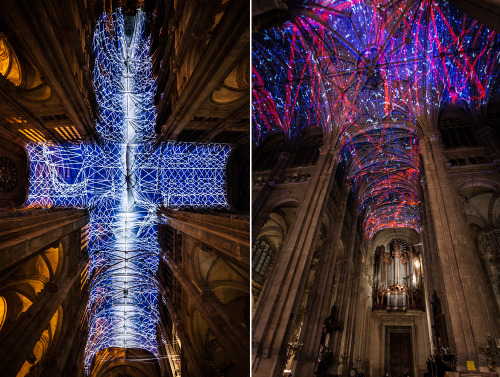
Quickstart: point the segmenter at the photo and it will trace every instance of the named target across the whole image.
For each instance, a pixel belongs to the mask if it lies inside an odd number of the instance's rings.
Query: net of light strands
[[[346,174],[351,180],[353,190],[358,190],[361,199],[358,203],[365,235],[370,238],[379,230],[392,227],[408,227],[418,231],[420,227],[418,184],[420,180],[418,126],[424,129],[436,129],[439,110],[449,104],[460,105],[473,115],[480,115],[489,99],[498,93],[499,38],[495,33],[443,1],[381,0],[329,0],[291,3],[283,25],[269,27],[254,36],[252,66],[253,97],[252,110],[254,143],[258,145],[272,133],[283,133],[287,140],[293,140],[309,127],[320,126],[338,152]]]
[[[119,8],[114,14],[101,16],[94,32],[94,45],[96,60],[93,76],[99,111],[96,129],[100,137],[98,143],[82,142],[70,144],[36,143],[26,145],[30,162],[30,185],[27,205],[34,207],[67,207],[88,208],[90,212],[89,239],[89,258],[90,294],[88,306],[88,338],[85,354],[85,364],[88,373],[94,355],[101,349],[112,347],[144,349],[158,356],[156,330],[159,317],[157,299],[158,294],[156,276],[159,254],[157,227],[157,208],[161,205],[166,207],[200,209],[228,208],[226,193],[226,163],[231,149],[229,145],[211,144],[168,143],[156,147],[154,143],[156,116],[153,100],[157,82],[151,77],[151,60],[149,56],[149,39],[145,34],[146,15],[140,11],[134,16],[125,18]]]

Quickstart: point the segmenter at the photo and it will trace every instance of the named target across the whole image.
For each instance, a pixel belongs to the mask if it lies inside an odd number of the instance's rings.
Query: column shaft
[[[311,251],[319,231],[318,223],[326,205],[326,199],[330,191],[333,180],[331,174],[335,167],[334,155],[330,150],[321,153],[317,163],[318,167],[311,178],[305,198],[299,208],[295,222],[290,229],[266,286],[266,290],[262,294],[265,299],[260,301],[253,318],[253,377],[278,376],[284,360],[288,340],[293,330],[294,317],[297,313],[303,293],[307,273],[310,269],[313,254]]]
[[[421,139],[422,153],[425,174],[429,197],[429,203],[435,231],[438,255],[441,266],[441,273],[443,277],[444,289],[451,326],[450,332],[453,339],[452,350],[457,355],[458,369],[466,369],[466,360],[479,360],[484,362],[483,358],[479,353],[479,346],[486,343],[486,334],[490,332],[496,334],[497,330],[494,326],[483,290],[486,287],[479,260],[466,222],[460,209],[452,182],[445,168],[444,154],[438,137],[431,135]]]

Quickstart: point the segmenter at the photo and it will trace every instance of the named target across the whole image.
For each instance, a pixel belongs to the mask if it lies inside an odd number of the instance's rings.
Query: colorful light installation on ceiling
[[[359,203],[364,232],[367,237],[371,238],[380,230],[387,228],[410,228],[419,231],[420,223],[419,201],[420,193],[420,180],[419,165],[420,145],[416,134],[413,129],[405,129],[399,126],[387,126],[380,129],[367,130],[356,135],[345,142],[342,154],[350,159],[348,175],[352,185],[352,190],[359,192]]]
[[[270,134],[281,132],[291,141],[309,127],[321,125],[327,142],[338,151],[353,190],[357,190],[365,235],[370,238],[379,230],[391,227],[407,227],[420,231],[419,191],[420,171],[419,161],[420,147],[416,130],[436,133],[439,111],[449,104],[462,105],[471,115],[480,117],[490,96],[498,94],[499,39],[497,35],[444,1],[421,0],[325,0],[289,3],[288,20],[280,26],[270,27],[253,37],[253,100],[252,109],[254,142],[258,145]]]
[[[93,74],[100,118],[96,125],[100,139],[98,144],[83,142],[63,145],[48,143],[30,144],[26,146],[30,161],[30,185],[27,205],[34,207],[50,207],[54,206],[88,208],[90,213],[88,252],[89,256],[90,296],[88,306],[89,333],[85,354],[85,367],[89,373],[93,357],[101,349],[112,347],[144,349],[157,356],[156,326],[159,319],[156,274],[160,249],[157,237],[158,207],[207,209],[227,208],[225,167],[231,149],[228,145],[206,144],[168,143],[156,148],[154,129],[156,121],[156,112],[153,102],[157,84],[151,73],[152,66],[149,54],[149,39],[145,34],[146,16],[141,10],[133,17],[125,18],[119,8],[114,14],[101,16],[94,33],[95,67]]]

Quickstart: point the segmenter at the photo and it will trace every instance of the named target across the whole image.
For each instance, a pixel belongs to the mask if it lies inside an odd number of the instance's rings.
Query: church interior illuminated
[[[500,364],[500,25],[500,0],[2,0],[0,16],[0,375],[8,377],[90,376],[101,377],[480,377],[497,377]]]
[[[500,45],[497,1],[381,0],[255,1],[252,10],[252,357],[252,376],[393,376],[496,376],[500,360],[500,213],[499,134]]]
[[[233,0],[199,1],[53,0],[40,2],[4,1],[0,22],[0,376],[143,376],[249,376],[250,329],[249,105],[250,7],[247,1]]]

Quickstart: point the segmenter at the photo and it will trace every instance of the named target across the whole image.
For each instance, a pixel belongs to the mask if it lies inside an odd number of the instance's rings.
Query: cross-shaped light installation
[[[149,51],[150,42],[145,33],[146,17],[140,9],[134,17],[125,17],[119,9],[111,15],[103,14],[99,19],[94,36],[95,63],[94,86],[99,106],[100,120],[95,124],[100,138],[99,143],[82,142],[64,145],[49,143],[30,144],[26,145],[30,162],[30,185],[27,205],[35,207],[69,207],[88,208],[90,212],[89,239],[88,251],[89,255],[90,296],[88,306],[89,333],[85,355],[85,365],[88,373],[93,359],[98,351],[109,347],[140,348],[157,355],[156,327],[159,316],[157,305],[158,290],[155,277],[158,266],[159,248],[157,237],[158,207],[208,209],[229,207],[226,196],[225,168],[230,149],[228,145],[208,144],[168,143],[155,147],[156,110],[153,103],[156,88]]]

